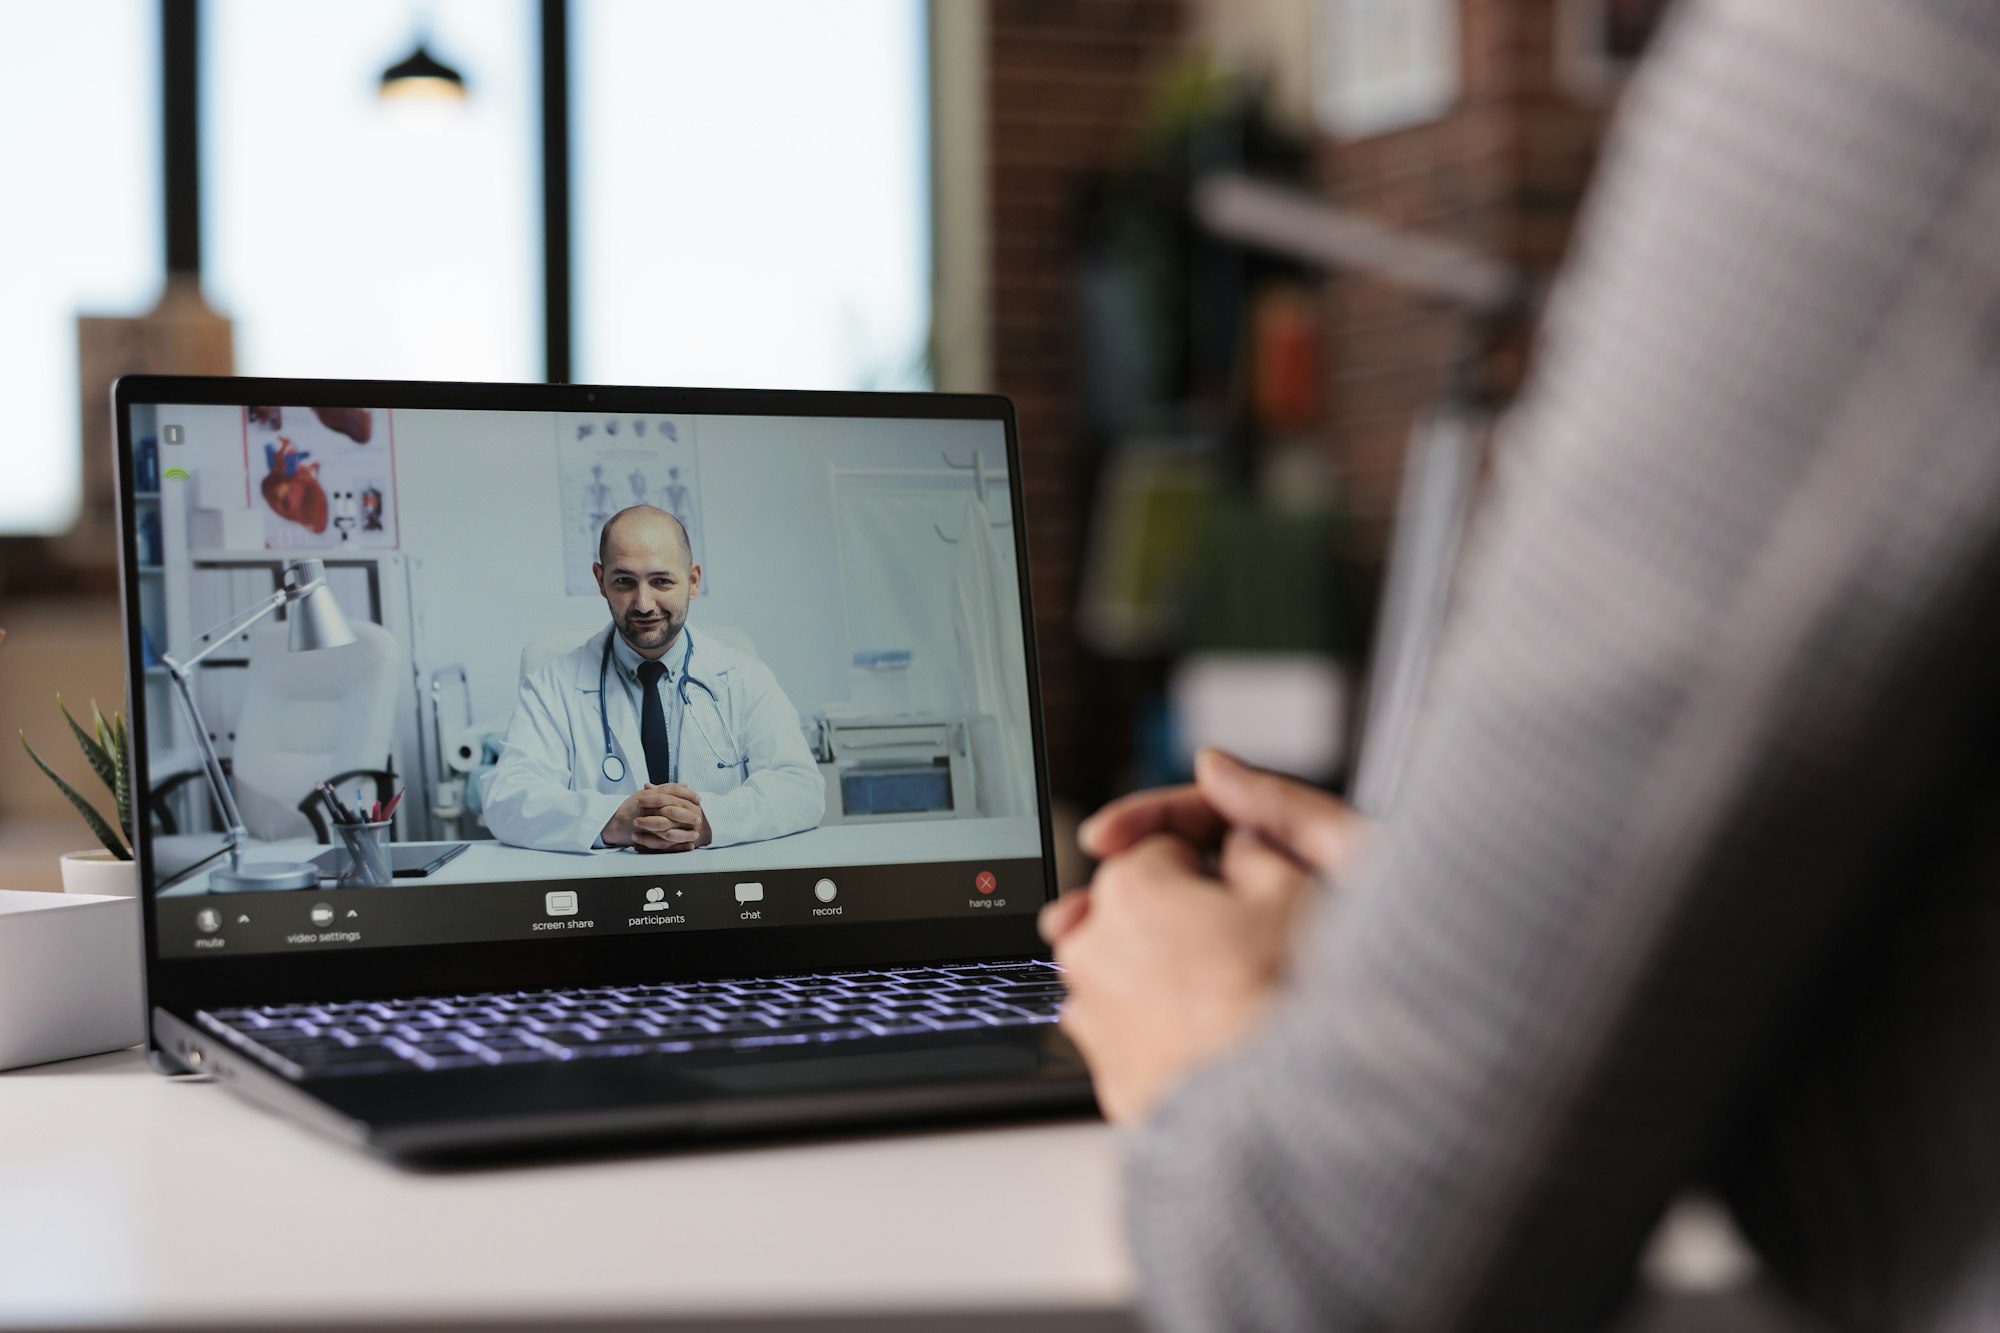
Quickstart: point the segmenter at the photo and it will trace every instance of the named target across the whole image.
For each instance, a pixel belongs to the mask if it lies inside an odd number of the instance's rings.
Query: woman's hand
[[[1061,1021],[1091,1066],[1101,1107],[1112,1120],[1141,1119],[1184,1075],[1242,1041],[1263,1015],[1288,958],[1294,919],[1316,879],[1350,864],[1369,825],[1342,802],[1297,782],[1249,768],[1216,751],[1203,751],[1192,786],[1134,795],[1108,806],[1079,831],[1086,848],[1105,858],[1089,888],[1068,892],[1044,909],[1040,923],[1071,989]]]
[[[1196,755],[1196,782],[1187,785],[1139,792],[1113,801],[1078,827],[1079,841],[1085,853],[1100,862],[1130,849],[1143,838],[1156,833],[1174,834],[1205,852],[1219,848],[1224,834],[1233,827],[1256,833],[1324,876],[1345,872],[1373,824],[1342,801],[1299,781],[1250,767],[1211,746]]]

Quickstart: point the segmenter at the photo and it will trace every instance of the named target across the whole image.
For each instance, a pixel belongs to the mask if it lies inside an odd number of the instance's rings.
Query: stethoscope
[[[719,770],[748,765],[749,758],[721,709],[719,696],[710,684],[692,676],[694,646],[691,631],[682,629],[687,638],[687,651],[677,683],[683,727],[687,717],[693,714],[702,739],[717,756],[736,754],[736,759],[718,758],[714,766]],[[616,629],[614,625],[608,632],[600,663],[598,689],[605,754],[601,767],[606,781],[622,784],[627,774],[627,765],[616,752],[608,719],[608,700],[606,685]],[[706,726],[694,712],[689,697],[690,684],[697,687],[708,695],[727,736],[737,743],[724,747],[716,746]],[[677,735],[671,756],[669,781],[678,781],[682,748]]]

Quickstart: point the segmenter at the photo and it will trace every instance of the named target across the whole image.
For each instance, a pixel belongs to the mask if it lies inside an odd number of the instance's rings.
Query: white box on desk
[[[145,1038],[139,900],[133,897],[0,890],[0,1070],[122,1049]]]

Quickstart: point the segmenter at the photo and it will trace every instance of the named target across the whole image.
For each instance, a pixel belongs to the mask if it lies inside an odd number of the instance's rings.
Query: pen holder
[[[392,882],[389,843],[390,820],[376,823],[335,825],[344,845],[348,857],[347,866],[336,881],[339,887],[389,887]]]

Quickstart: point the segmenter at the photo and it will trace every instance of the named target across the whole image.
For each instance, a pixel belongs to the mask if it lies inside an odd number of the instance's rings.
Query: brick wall
[[[1343,203],[1391,221],[1429,228],[1507,257],[1539,278],[1552,273],[1561,260],[1607,119],[1604,99],[1576,97],[1557,61],[1560,0],[1460,0],[1463,85],[1458,107],[1441,121],[1358,141],[1324,144],[1320,165],[1326,190]],[[1387,535],[1406,440],[1415,414],[1436,395],[1461,322],[1381,282],[1344,277],[1328,283],[1330,400],[1329,445],[1350,483],[1367,550],[1379,553]]]
[[[1130,164],[1135,131],[1155,79],[1218,0],[990,0],[987,44],[993,384],[1018,404],[1053,783],[1057,795],[1093,799],[1119,786],[1138,704],[1161,684],[1158,668],[1089,659],[1076,646],[1073,619],[1088,477],[1077,396],[1073,282],[1079,195],[1091,175]],[[1462,95],[1453,112],[1436,122],[1348,143],[1322,142],[1317,165],[1328,195],[1378,217],[1438,231],[1498,252],[1541,276],[1558,266],[1607,118],[1604,98],[1579,98],[1565,85],[1557,56],[1560,0],[1461,0]],[[1412,417],[1437,394],[1460,322],[1377,280],[1339,277],[1327,283],[1328,416],[1324,437],[1350,488],[1364,558],[1384,549]]]
[[[1180,0],[993,0],[989,7],[988,78],[993,384],[1017,403],[1031,562],[1053,784],[1058,797],[1087,789],[1091,754],[1085,690],[1072,627],[1081,543],[1084,467],[1077,395],[1073,287],[1078,195],[1089,177],[1129,162],[1135,129],[1157,69],[1177,48],[1184,17]]]

